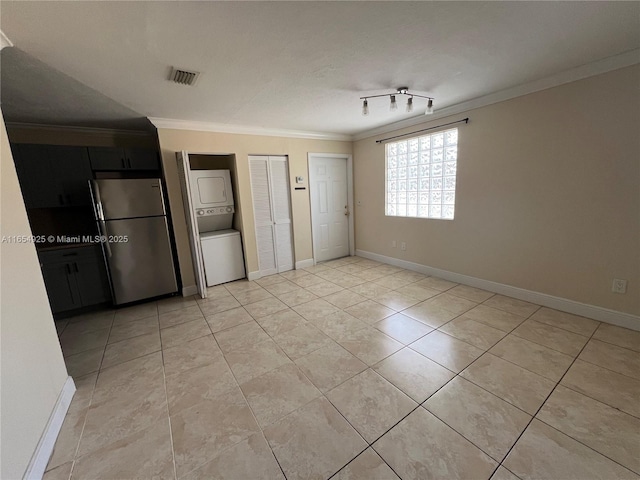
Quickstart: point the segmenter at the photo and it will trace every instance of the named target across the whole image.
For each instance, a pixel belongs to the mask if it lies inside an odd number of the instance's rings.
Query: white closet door
[[[198,293],[202,299],[207,297],[207,290],[203,258],[199,236],[198,224],[193,214],[194,210],[192,203],[192,199],[188,177],[188,173],[190,169],[189,159],[189,155],[187,151],[176,152],[178,172],[182,188],[181,188],[187,226],[191,248],[194,273]]]
[[[250,156],[249,159],[258,255],[259,273],[264,276],[293,269],[294,264],[291,208],[289,188],[288,160],[286,156]]]
[[[272,210],[269,177],[269,158],[266,156],[251,156],[249,159],[252,194],[253,198],[254,219],[255,223],[259,270],[262,275],[268,275],[277,273],[277,265],[275,247],[274,222],[272,214]]]
[[[276,254],[278,273],[293,269],[294,260],[293,255],[293,242],[291,227],[291,207],[290,203],[288,165],[287,157],[283,156],[269,156],[269,169],[271,185],[273,216],[275,228]]]

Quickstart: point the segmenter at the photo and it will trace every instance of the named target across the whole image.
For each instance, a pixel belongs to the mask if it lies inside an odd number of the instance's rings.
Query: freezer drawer
[[[118,241],[103,244],[109,268],[115,304],[122,304],[170,293],[177,292],[177,286],[166,217],[149,217],[101,222],[103,234]]]
[[[245,277],[245,272],[241,238],[240,232],[233,230],[224,230],[200,235],[207,286],[212,286],[240,279]]]

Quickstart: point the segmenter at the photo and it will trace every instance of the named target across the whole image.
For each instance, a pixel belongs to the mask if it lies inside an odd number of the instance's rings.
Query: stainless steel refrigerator
[[[118,305],[178,291],[161,180],[157,179],[101,179],[92,181],[92,190],[95,212],[100,233],[107,241],[103,240],[102,245],[108,268],[114,303]]]

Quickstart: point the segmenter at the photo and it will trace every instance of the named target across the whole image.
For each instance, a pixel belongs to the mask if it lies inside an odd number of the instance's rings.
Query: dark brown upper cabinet
[[[91,167],[95,171],[111,171],[134,170],[159,170],[160,166],[156,152],[150,149],[140,148],[100,147],[89,147],[88,149]]]

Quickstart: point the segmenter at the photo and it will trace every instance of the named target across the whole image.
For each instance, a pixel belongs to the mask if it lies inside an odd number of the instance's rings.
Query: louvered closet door
[[[268,275],[277,273],[277,268],[275,246],[274,223],[272,213],[271,198],[269,180],[269,157],[265,156],[249,156],[252,195],[253,199],[254,219],[255,223],[259,270],[262,275]]]
[[[288,160],[286,156],[249,156],[258,255],[259,273],[264,276],[293,269],[294,263],[291,212],[289,189]]]
[[[292,241],[291,208],[290,202],[288,166],[287,156],[269,156],[269,165],[273,215],[275,227],[276,252],[277,266],[278,272],[292,270],[294,265]]]

